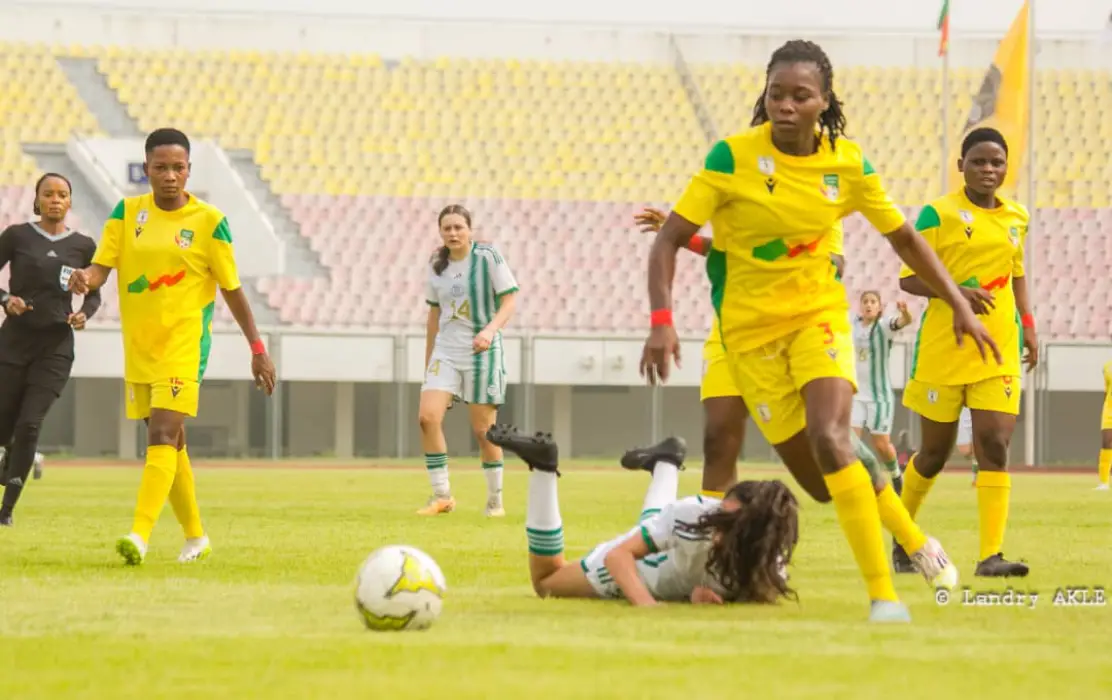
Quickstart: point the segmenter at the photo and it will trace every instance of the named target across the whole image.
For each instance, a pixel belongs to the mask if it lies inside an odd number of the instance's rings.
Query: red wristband
[[[706,246],[708,242],[706,238],[698,234],[694,234],[689,240],[687,247],[690,250],[698,254],[705,254],[706,250]]]
[[[658,309],[651,312],[651,327],[664,326],[669,326],[673,325],[673,320],[672,311],[669,309]]]
[[[264,343],[261,339],[251,343],[250,348],[252,355],[261,355],[266,353],[266,348]]]
[[[1034,318],[1032,314],[1028,313],[1021,316],[1021,323],[1023,328],[1030,329],[1035,329],[1035,322]]]

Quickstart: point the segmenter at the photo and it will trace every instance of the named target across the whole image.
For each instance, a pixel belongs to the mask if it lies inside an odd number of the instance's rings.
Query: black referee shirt
[[[17,317],[6,318],[5,324],[29,329],[44,329],[67,324],[67,317],[73,313],[72,293],[66,288],[72,271],[90,266],[97,245],[93,239],[78,232],[68,231],[54,237],[32,222],[10,226],[0,234],[0,269],[10,264],[10,291],[0,290],[0,301],[6,302],[9,295],[22,298],[32,309]],[[99,291],[95,291],[86,296],[81,311],[90,319],[99,308],[101,301]]]

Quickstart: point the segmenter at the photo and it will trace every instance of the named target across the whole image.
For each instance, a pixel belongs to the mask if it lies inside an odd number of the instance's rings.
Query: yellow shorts
[[[704,401],[712,398],[741,397],[741,393],[737,387],[730,369],[725,350],[721,344],[716,342],[709,342],[704,346],[703,367],[703,374],[700,389],[700,400]]]
[[[1000,376],[983,380],[972,384],[951,386],[931,384],[909,379],[903,394],[903,405],[912,411],[932,421],[943,423],[957,422],[963,406],[976,410],[992,411],[1018,415],[1020,406],[1021,381],[1019,376]]]
[[[1106,395],[1106,398],[1103,407],[1101,417],[1101,430],[1112,430],[1112,393]]]
[[[774,342],[756,349],[742,352],[726,352],[736,386],[740,387],[742,395],[763,435],[773,445],[784,443],[806,427],[806,411],[802,393],[803,387],[814,379],[839,378],[849,381],[855,392],[857,387],[852,337],[848,316],[844,311],[833,311],[821,315],[810,325]]]
[[[126,409],[128,418],[134,420],[143,420],[149,418],[152,409],[166,410],[184,414],[190,417],[196,417],[199,403],[199,383],[192,380],[172,378],[149,384],[126,383]]]

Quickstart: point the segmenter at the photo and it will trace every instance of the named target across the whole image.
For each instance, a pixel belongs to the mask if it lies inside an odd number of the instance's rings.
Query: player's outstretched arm
[[[645,207],[642,211],[634,215],[634,222],[641,227],[641,233],[659,232],[668,215],[664,211],[651,207]],[[710,239],[700,235],[693,235],[685,246],[689,250],[703,257],[707,257],[710,247]]]
[[[962,345],[965,335],[971,335],[983,358],[988,359],[985,350],[986,346],[990,349],[998,364],[1003,364],[1003,359],[999,349],[982,324],[976,319],[970,306],[957,284],[952,280],[937,256],[923,238],[905,221],[898,229],[886,235],[886,239],[908,268],[937,296],[953,308],[955,337],[958,345]]]
[[[641,607],[657,605],[658,604],[641,579],[636,569],[636,561],[649,554],[648,546],[639,532],[629,536],[619,545],[607,554],[604,560],[604,564],[625,597],[632,605]]]
[[[649,257],[648,282],[652,329],[644,349],[640,367],[642,376],[646,376],[651,384],[666,381],[670,372],[670,365],[672,358],[680,367],[680,354],[679,341],[671,319],[672,297],[676,258],[679,249],[686,246],[701,227],[672,212],[667,218],[652,245]]]
[[[233,290],[228,290],[221,288],[222,295],[228,307],[251,347],[252,353],[252,370],[257,386],[265,391],[266,395],[272,395],[276,382],[276,370],[267,352],[258,329],[245,292],[241,286]]]

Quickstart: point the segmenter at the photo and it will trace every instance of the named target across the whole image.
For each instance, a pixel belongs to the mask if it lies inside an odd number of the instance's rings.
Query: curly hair
[[[843,111],[843,104],[834,91],[834,70],[829,58],[825,52],[818,44],[803,40],[792,40],[779,47],[772,55],[766,69],[766,84],[755,104],[751,126],[757,126],[770,121],[765,104],[768,90],[767,79],[776,64],[812,63],[816,64],[822,77],[822,89],[829,102],[829,106],[819,115],[820,139],[816,141],[816,151],[825,132],[832,150],[838,138],[845,136],[847,121]]]
[[[786,571],[799,538],[798,501],[791,491],[781,480],[767,481],[741,481],[731,488],[723,498],[737,500],[742,505],[736,510],[721,509],[702,515],[695,527],[696,531],[711,538],[712,543],[705,571],[716,580],[726,592],[724,599],[731,602],[773,603],[781,597],[796,600],[796,592],[787,585]]]

